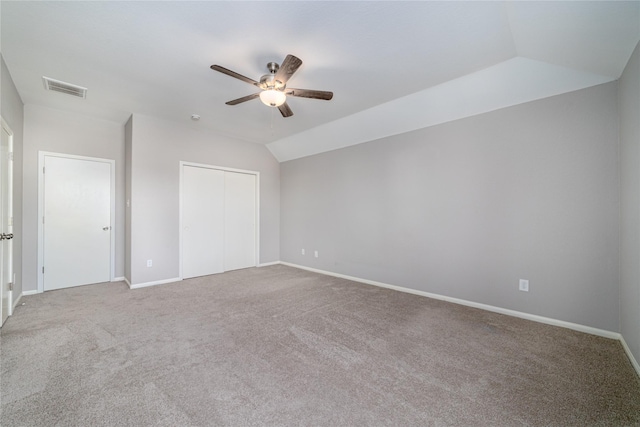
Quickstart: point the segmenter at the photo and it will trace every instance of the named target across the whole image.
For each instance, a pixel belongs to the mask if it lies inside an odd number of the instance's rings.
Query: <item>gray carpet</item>
[[[617,426],[640,425],[640,383],[619,342],[551,326],[281,266],[239,271],[131,291],[122,283],[92,285],[24,297],[21,305],[1,330],[1,426],[394,426]]]

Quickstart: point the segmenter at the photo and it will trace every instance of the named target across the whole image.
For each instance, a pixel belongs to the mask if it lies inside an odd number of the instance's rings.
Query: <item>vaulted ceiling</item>
[[[640,1],[462,2],[334,2],[316,1],[294,2],[248,2],[132,1],[16,2],[0,1],[1,27],[0,49],[24,103],[42,105],[124,123],[133,112],[209,129],[226,136],[267,145],[278,159],[283,161],[473,115],[618,79],[640,38]],[[267,71],[267,62],[281,62],[287,54],[294,54],[305,62],[288,83],[293,87],[334,91],[333,101],[288,98],[295,115],[285,119],[279,113],[255,100],[232,107],[224,102],[256,92],[255,87],[211,70],[211,64],[218,64],[256,80]],[[43,89],[43,76],[89,88],[86,99],[75,98]],[[192,113],[202,116],[199,122],[190,121]]]

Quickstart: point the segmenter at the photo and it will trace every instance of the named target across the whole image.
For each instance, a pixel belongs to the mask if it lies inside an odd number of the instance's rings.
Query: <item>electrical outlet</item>
[[[304,255],[305,255],[305,250],[303,247],[301,250],[301,254]]]
[[[528,292],[529,290],[529,281],[524,279],[520,279],[519,282],[519,290],[521,291]]]
[[[314,254],[315,258],[318,258],[319,256],[319,254],[317,250],[313,252],[315,253]]]
[[[147,260],[147,267],[152,267],[153,263],[151,259]]]

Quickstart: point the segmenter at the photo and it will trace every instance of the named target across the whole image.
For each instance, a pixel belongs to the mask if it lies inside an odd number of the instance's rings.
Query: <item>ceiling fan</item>
[[[218,65],[211,65],[211,69],[238,79],[253,85],[261,89],[261,92],[256,93],[226,102],[227,105],[236,105],[259,97],[264,104],[271,107],[277,107],[284,118],[294,115],[286,101],[286,97],[290,96],[326,100],[331,100],[333,96],[333,92],[314,90],[287,88],[286,83],[302,64],[302,60],[292,55],[287,55],[281,66],[274,62],[269,62],[267,66],[269,73],[262,76],[259,82]]]

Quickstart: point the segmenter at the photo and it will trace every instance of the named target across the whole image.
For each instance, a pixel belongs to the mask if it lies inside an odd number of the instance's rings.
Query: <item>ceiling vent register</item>
[[[43,80],[46,90],[54,91],[73,96],[85,99],[86,97],[87,88],[60,81],[43,76]]]

